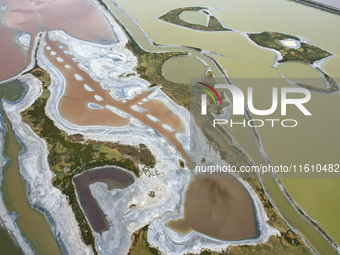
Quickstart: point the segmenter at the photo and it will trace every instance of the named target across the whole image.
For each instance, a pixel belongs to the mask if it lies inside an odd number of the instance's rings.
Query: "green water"
[[[196,24],[206,26],[208,21],[208,15],[205,14],[199,11],[183,11],[179,16],[180,19],[184,21],[192,24]]]
[[[7,133],[5,135],[5,148],[4,153],[6,157],[10,159],[10,163],[4,167],[2,187],[2,191],[5,203],[8,209],[11,213],[16,212],[18,215],[17,223],[23,235],[27,239],[38,254],[61,254],[61,251],[53,234],[50,228],[50,224],[43,213],[31,207],[27,199],[27,190],[25,182],[22,179],[19,172],[18,157],[23,148],[17,140],[6,115],[1,111],[2,117],[8,129]],[[4,98],[7,100],[15,101],[20,98],[25,90],[25,87],[18,80],[4,85],[0,85],[0,98]],[[13,254],[15,254],[17,248],[12,246]],[[0,252],[2,255],[2,246],[1,244]],[[0,239],[0,243],[6,240]]]
[[[292,87],[278,75],[281,73],[294,78],[319,78],[318,74],[311,67],[297,63],[290,63],[282,64],[279,70],[272,67],[275,61],[275,54],[268,50],[259,48],[251,43],[240,32],[230,33],[213,33],[189,30],[154,19],[172,9],[190,5],[191,1],[168,1],[162,0],[155,4],[152,0],[139,1],[135,0],[127,1],[118,0],[117,3],[131,15],[152,39],[158,43],[174,45],[186,45],[216,52],[223,55],[211,54],[221,65],[232,80],[236,78],[273,78],[278,80],[273,83],[265,85],[261,84],[255,84],[258,101],[258,108],[268,106],[271,98],[263,95],[270,95],[270,90],[273,86],[280,87]],[[340,63],[340,50],[338,46],[340,41],[340,26],[334,26],[340,22],[340,16],[334,15],[288,1],[282,0],[271,0],[241,1],[233,0],[226,2],[220,2],[205,0],[197,0],[194,6],[212,6],[225,11],[220,11],[216,9],[210,11],[224,24],[236,30],[256,32],[269,31],[275,31],[297,35],[305,37],[313,44],[337,55],[327,61],[324,67],[325,71],[334,78],[339,77]],[[293,129],[273,128],[263,128],[259,130],[266,152],[274,164],[330,162],[338,162],[340,115],[338,110],[340,106],[340,95],[325,95],[312,93],[312,98],[306,107],[314,115],[310,117],[303,116],[298,109],[289,109],[289,118],[297,119],[299,126]],[[327,182],[320,179],[314,179],[318,190],[334,190],[331,195],[324,192],[317,193],[315,199],[307,199],[300,194],[311,194],[315,189],[307,179],[298,179],[288,178],[283,180],[293,198],[339,242],[340,223],[334,220],[338,206],[338,196],[332,194],[339,194],[340,188],[336,181]],[[264,182],[273,199],[279,207],[284,217],[288,219],[292,226],[302,233],[315,249],[324,254],[334,253],[332,247],[306,222],[302,220],[291,207],[275,184]],[[261,161],[249,130],[242,128],[235,128],[230,130],[238,142],[251,156],[257,162]],[[113,5],[109,3],[114,12],[145,49],[154,51],[161,50],[149,45],[135,24]],[[244,92],[249,85],[240,83],[240,86]],[[320,87],[324,86],[317,81],[313,86]],[[281,117],[277,113],[269,118]],[[319,213],[322,209],[324,214]]]
[[[288,223],[300,232],[308,241],[319,254],[336,254],[335,250],[331,246],[310,224],[306,224],[306,221],[302,217],[298,216],[296,212],[290,205],[279,189],[278,186],[272,178],[264,178],[263,182],[265,186],[272,198],[275,204]]]
[[[340,197],[340,192],[336,189],[333,188],[340,185],[340,178],[328,179],[329,178],[319,179],[312,178],[308,179],[304,179],[303,182],[299,179],[291,179],[287,181],[285,179],[283,180],[288,190],[295,190],[294,197],[307,212],[313,211],[313,218],[323,219],[322,222],[323,222],[322,227],[327,230],[330,235],[336,240],[339,240],[340,236],[339,234],[338,227],[340,223],[340,220],[336,212],[340,212],[340,201],[338,200],[334,201],[334,197]],[[313,202],[319,201],[319,207],[313,206]],[[330,212],[324,208],[334,208],[335,212]],[[303,191],[307,189],[308,193]],[[314,187],[314,189],[310,189],[310,187]],[[295,188],[299,186],[299,189]]]
[[[12,254],[14,255],[21,254],[20,250],[16,245],[14,241],[8,232],[8,231],[0,227],[0,253],[3,254]],[[13,86],[0,85],[0,100],[3,98],[9,101],[15,101],[19,99],[22,95],[25,90],[25,87],[19,82],[15,82]],[[0,106],[0,114],[2,113],[1,104]]]
[[[18,248],[9,234],[8,231],[0,227],[0,254],[4,254],[17,255],[21,254],[20,249]]]
[[[165,61],[162,67],[163,73],[166,79],[173,82],[178,83],[190,84],[192,78],[203,78],[203,77],[207,70],[205,66],[195,58],[191,56],[181,56],[177,57],[173,57]]]
[[[25,91],[25,87],[22,83],[17,80],[14,81],[6,84],[0,84],[0,100],[4,99],[8,101],[12,101],[12,102],[16,101],[21,98],[23,94]]]

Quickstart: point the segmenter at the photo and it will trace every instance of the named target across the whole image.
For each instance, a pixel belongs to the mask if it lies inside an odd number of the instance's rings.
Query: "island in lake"
[[[223,26],[218,19],[209,13],[206,8],[202,7],[187,7],[183,8],[179,8],[172,10],[161,16],[158,18],[164,21],[177,25],[196,30],[209,31],[232,31],[232,30]],[[205,15],[207,20],[206,24],[196,24],[197,20],[193,21],[190,21],[190,16],[188,20],[189,21],[185,21],[185,14],[190,15],[196,15],[196,16],[200,15],[204,17]],[[195,17],[198,18],[200,17]]]

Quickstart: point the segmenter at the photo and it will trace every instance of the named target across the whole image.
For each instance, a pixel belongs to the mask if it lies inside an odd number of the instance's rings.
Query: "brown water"
[[[27,66],[30,61],[30,54],[23,53],[21,48],[14,43],[16,31],[22,31],[31,34],[33,39],[40,30],[48,30],[63,29],[72,36],[91,41],[100,42],[111,42],[116,39],[109,25],[104,16],[100,14],[93,4],[88,0],[62,0],[58,1],[48,0],[35,1],[21,0],[13,0],[7,1],[8,7],[8,12],[3,15],[3,19],[7,25],[0,24],[0,33],[1,31],[0,46],[1,70],[7,70],[0,72],[0,81],[7,79],[17,74]]]
[[[74,182],[80,203],[91,225],[96,232],[102,232],[109,229],[109,224],[103,212],[99,206],[96,200],[92,195],[90,190],[89,185],[98,182],[102,182],[106,184],[109,190],[116,189],[123,189],[131,185],[134,181],[133,175],[126,171],[113,167],[108,167],[104,168],[99,168],[91,170],[84,172],[80,175],[73,178]]]
[[[238,240],[255,238],[257,236],[255,214],[253,207],[252,200],[244,186],[239,181],[232,177],[228,178],[222,178],[195,178],[191,183],[187,191],[185,201],[184,214],[184,218],[167,222],[169,227],[184,234],[194,230],[212,237],[224,240]]]

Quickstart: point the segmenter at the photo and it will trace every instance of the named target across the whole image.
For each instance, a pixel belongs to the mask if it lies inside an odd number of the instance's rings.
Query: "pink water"
[[[0,23],[0,81],[12,77],[20,72],[29,64],[30,58],[30,54],[25,53],[19,45],[15,41],[16,34],[21,31],[32,34],[32,40],[38,32],[42,30],[48,30],[63,29],[68,33],[74,37],[95,42],[105,43],[114,41],[116,39],[114,34],[110,28],[109,24],[105,18],[95,7],[89,0],[60,0],[56,1],[50,0],[33,1],[25,0],[7,0],[8,10],[3,16],[3,20],[6,22],[6,26]]]
[[[4,26],[0,24],[0,81],[14,76],[27,65],[26,54],[23,49],[20,48],[13,40],[17,33],[13,30],[9,29]]]

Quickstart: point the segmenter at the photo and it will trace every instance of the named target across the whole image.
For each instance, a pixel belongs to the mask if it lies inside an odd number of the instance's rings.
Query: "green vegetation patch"
[[[205,26],[197,24],[192,24],[180,19],[179,15],[183,12],[186,11],[198,11],[207,9],[208,8],[200,7],[186,7],[182,8],[179,8],[172,10],[158,18],[160,19],[167,22],[185,27],[197,30],[208,31],[231,31],[233,30],[223,27],[217,18],[209,14],[208,12],[204,11],[205,15],[209,15],[209,21],[208,26]]]
[[[146,226],[139,230],[134,233],[131,238],[132,240],[132,244],[129,251],[128,255],[156,255],[161,254],[156,248],[150,247],[149,242],[148,244],[147,237],[148,225],[146,225]]]
[[[309,64],[313,64],[314,62],[322,59],[332,55],[332,54],[317,47],[306,43],[300,42],[302,46],[298,49],[293,49],[285,46],[280,42],[281,40],[292,39],[300,41],[300,39],[294,36],[276,32],[264,32],[260,33],[248,34],[251,40],[252,40],[257,44],[263,47],[269,48],[277,50],[281,53],[283,58],[277,62],[298,61]]]
[[[139,177],[139,170],[136,165],[141,163],[148,167],[153,167],[155,163],[155,159],[149,149],[144,145],[140,145],[136,147],[107,142],[108,143],[89,140],[85,140],[81,134],[69,135],[56,127],[54,123],[45,113],[46,103],[50,95],[48,88],[50,84],[50,75],[44,70],[40,68],[36,68],[30,72],[39,79],[43,84],[43,93],[34,103],[22,113],[22,118],[24,122],[28,123],[35,132],[46,141],[49,153],[48,158],[49,165],[55,176],[52,181],[53,185],[66,195],[74,213],[82,234],[82,238],[87,245],[91,245],[95,252],[95,247],[94,238],[89,225],[78,203],[74,186],[72,180],[75,175],[92,168],[107,165],[112,165],[121,167],[129,170]]]
[[[267,243],[263,244],[254,245],[250,246],[251,245],[234,246],[230,247],[225,254],[232,255],[242,254],[247,255],[273,255],[271,254],[279,255],[292,254],[296,255],[309,254],[314,254],[308,250],[298,242],[298,240],[294,237],[295,235],[290,231],[287,233],[283,233],[283,237],[272,236]]]
[[[186,55],[189,53],[185,52],[175,52],[155,53],[144,51],[126,29],[121,24],[118,20],[116,20],[121,26],[125,32],[129,39],[129,44],[128,42],[127,48],[131,50],[138,58],[138,63],[137,72],[142,78],[147,80],[151,83],[150,87],[157,86],[162,86],[162,90],[174,101],[178,104],[183,106],[189,109],[190,101],[190,84],[180,84],[171,82],[165,79],[162,73],[162,66],[165,61],[170,58],[175,56]]]

